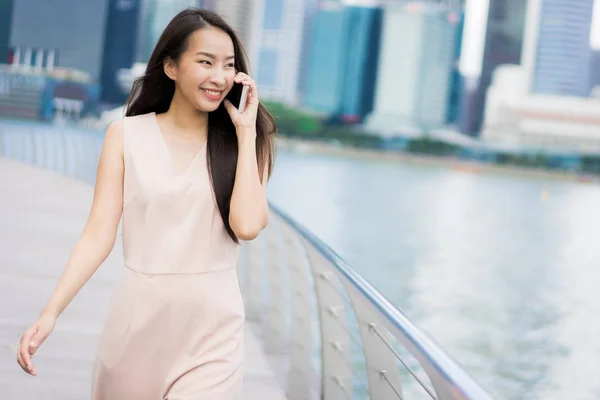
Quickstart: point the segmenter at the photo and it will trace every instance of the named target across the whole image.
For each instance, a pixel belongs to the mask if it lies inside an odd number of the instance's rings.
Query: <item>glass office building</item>
[[[531,92],[542,94],[580,96],[588,96],[590,89],[589,79],[592,56],[592,50],[590,46],[590,33],[592,21],[593,0],[543,0],[540,5],[539,9],[537,41]]]
[[[0,1],[0,64],[4,64],[9,63],[10,45],[9,46],[12,21],[13,5],[13,0],[7,0],[5,1]]]
[[[487,17],[486,28],[483,33],[485,34],[483,52],[481,56],[480,75],[476,77],[467,77],[463,81],[463,92],[461,96],[460,118],[460,127],[463,132],[472,135],[477,135],[481,129],[486,100],[486,94],[496,67],[505,64],[520,64],[524,37],[525,15],[527,6],[527,2],[523,0],[489,0],[489,7]],[[474,78],[475,82],[468,82]]]
[[[140,0],[110,0],[105,32],[104,49],[102,62],[101,81],[101,100],[108,103],[123,104],[127,98],[127,94],[122,91],[117,80],[117,73],[120,68],[131,68],[134,62],[134,58],[137,44],[138,25],[140,10]]]
[[[380,59],[377,73],[374,111],[368,118],[367,124],[376,131],[404,133],[442,127],[446,124],[447,115],[451,92],[452,71],[456,61],[455,50],[456,32],[459,20],[455,11],[445,6],[434,3],[409,3],[405,4],[391,4],[385,7]]]
[[[167,25],[175,15],[187,7],[200,5],[200,1],[196,0],[143,0],[141,6],[141,18],[137,54],[136,58],[138,62],[147,62],[160,36]]]
[[[108,0],[13,0],[12,22],[9,47],[19,51],[20,63],[30,63],[27,58],[31,57],[34,64],[38,49],[46,54],[52,49],[54,65],[76,69],[86,73],[98,81],[100,77],[104,47],[105,27],[108,8]]]
[[[346,122],[359,122],[372,110],[378,62],[382,19],[382,9],[378,7],[345,6],[338,3],[325,3],[316,13],[312,26],[312,37],[306,82],[305,107],[314,111],[330,115],[334,118]]]

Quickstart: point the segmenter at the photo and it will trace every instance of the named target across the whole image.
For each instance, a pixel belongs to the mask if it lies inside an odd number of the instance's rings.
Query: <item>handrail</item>
[[[403,341],[398,335],[410,342],[422,357],[415,353],[414,356],[427,364],[422,368],[435,371],[444,382],[437,382],[432,378],[433,386],[438,386],[437,390],[443,391],[445,395],[438,393],[439,399],[462,399],[481,400],[492,399],[488,393],[432,339],[412,323],[406,315],[353,269],[333,250],[310,231],[292,218],[278,207],[270,202],[270,209],[274,212],[318,251],[355,289],[359,291],[370,304],[374,306],[384,318],[399,340]]]

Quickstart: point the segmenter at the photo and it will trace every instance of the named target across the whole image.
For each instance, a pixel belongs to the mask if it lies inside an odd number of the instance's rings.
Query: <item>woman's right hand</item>
[[[36,322],[23,333],[20,340],[19,350],[17,356],[17,360],[22,369],[26,372],[34,376],[38,374],[31,360],[31,358],[54,329],[56,322],[56,318],[49,315],[42,315]]]

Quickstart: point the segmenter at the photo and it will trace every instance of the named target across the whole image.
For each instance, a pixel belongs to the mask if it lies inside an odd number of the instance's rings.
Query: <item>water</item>
[[[596,399],[600,398],[600,256],[600,187],[596,185],[497,175],[474,174],[433,167],[406,165],[396,161],[374,160],[280,152],[269,190],[270,199],[324,240],[370,282],[407,313],[412,320],[432,336],[497,399]]]
[[[410,165],[389,161],[302,154],[280,151],[269,190],[270,199],[315,233],[333,248],[360,273],[434,338],[497,399],[591,400],[600,398],[600,251],[600,185],[466,173],[440,168]],[[47,126],[0,120],[0,152],[93,182],[102,135],[66,127],[49,131]],[[65,158],[64,151],[82,156]]]

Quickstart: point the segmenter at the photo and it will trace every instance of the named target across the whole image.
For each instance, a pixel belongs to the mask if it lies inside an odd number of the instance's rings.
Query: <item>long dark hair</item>
[[[229,35],[233,41],[236,71],[248,73],[247,58],[241,42],[234,31],[218,14],[202,9],[189,8],[182,11],[171,20],[159,39],[151,55],[144,75],[135,80],[126,105],[126,116],[142,115],[152,112],[163,113],[168,110],[175,91],[175,83],[164,72],[164,61],[170,59],[176,63],[187,48],[190,35],[200,29],[210,26],[220,29]],[[210,174],[216,202],[228,234],[237,244],[238,240],[229,223],[230,203],[236,171],[238,151],[238,144],[235,128],[225,107],[222,103],[218,109],[210,113],[208,118],[207,163]],[[274,162],[274,148],[273,137],[277,129],[275,121],[264,105],[259,103],[256,125],[256,148],[259,171],[262,180],[263,166],[268,163],[268,177],[270,177]],[[227,95],[227,99],[237,106],[241,96],[241,85],[236,84]]]

